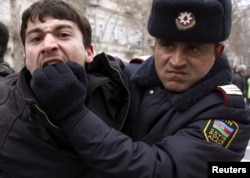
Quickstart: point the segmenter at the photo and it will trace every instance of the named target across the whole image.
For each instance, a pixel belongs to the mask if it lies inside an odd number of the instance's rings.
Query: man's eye
[[[202,51],[199,47],[191,45],[192,46],[188,46],[187,50],[187,54],[189,54],[191,56],[195,56],[195,57],[200,55],[202,52]]]
[[[59,36],[60,37],[62,38],[70,36],[68,33],[60,33]]]
[[[198,48],[193,46],[194,47],[190,47],[189,50],[195,52],[199,51],[198,50]]]
[[[165,49],[170,50],[174,48],[174,47],[173,43],[167,42],[163,42],[165,43],[161,43],[161,44]]]
[[[33,42],[37,42],[41,40],[41,37],[37,36],[38,37],[34,37],[30,40]]]
[[[172,47],[174,45],[172,43],[168,42],[162,42],[162,44],[161,42],[162,46],[168,47]]]

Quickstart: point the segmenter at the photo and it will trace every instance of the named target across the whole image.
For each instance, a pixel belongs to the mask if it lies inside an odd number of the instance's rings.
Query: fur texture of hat
[[[229,36],[231,31],[232,15],[232,4],[231,0],[153,0],[151,11],[148,22],[148,32],[154,37],[162,39],[168,41],[191,42],[204,43],[217,42],[221,42],[226,40]]]

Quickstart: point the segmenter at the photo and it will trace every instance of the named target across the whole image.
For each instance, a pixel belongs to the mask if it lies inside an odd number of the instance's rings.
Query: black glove
[[[59,124],[61,127],[65,121],[69,119],[74,123],[79,121],[83,117],[87,111],[84,104],[86,94],[87,86],[87,80],[85,71],[83,66],[73,62],[65,63],[59,63],[53,66],[47,66],[43,69],[36,69],[33,74],[30,84],[31,89],[37,100],[48,116],[55,124]]]

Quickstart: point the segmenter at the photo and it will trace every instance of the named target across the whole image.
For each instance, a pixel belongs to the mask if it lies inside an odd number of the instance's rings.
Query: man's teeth
[[[54,65],[58,63],[57,61],[54,61],[46,63],[47,66]]]

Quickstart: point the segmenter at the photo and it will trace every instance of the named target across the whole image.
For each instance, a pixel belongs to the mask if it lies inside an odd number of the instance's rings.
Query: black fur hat
[[[216,42],[220,42],[224,41],[229,37],[231,29],[232,17],[232,4],[231,0],[153,0],[151,11],[148,22],[148,30],[150,34],[154,37],[162,39],[168,41],[191,42],[204,43]]]

